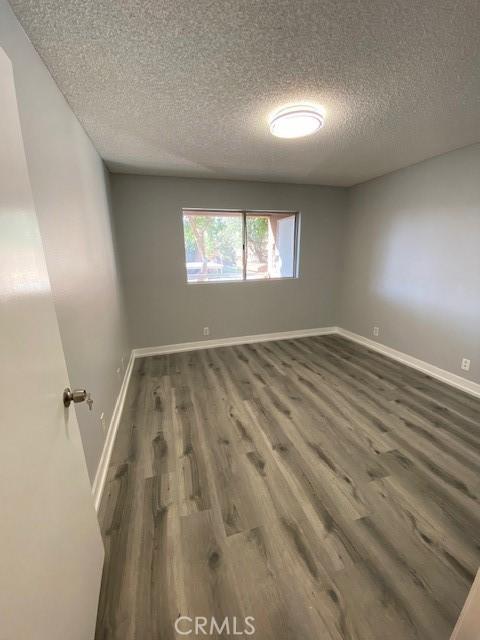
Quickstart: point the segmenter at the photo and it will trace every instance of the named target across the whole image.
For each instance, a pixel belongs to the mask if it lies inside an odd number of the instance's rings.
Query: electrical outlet
[[[469,371],[470,369],[470,359],[466,358],[463,358],[461,362],[461,369],[465,371]]]
[[[380,332],[380,328],[378,326],[374,326],[373,329],[373,335],[376,337],[378,337]]]
[[[209,336],[210,334],[210,332],[209,327],[204,327],[203,330],[203,335],[205,336]]]
[[[100,416],[100,419],[103,432],[107,431],[106,430],[106,421],[104,412],[102,412]]]

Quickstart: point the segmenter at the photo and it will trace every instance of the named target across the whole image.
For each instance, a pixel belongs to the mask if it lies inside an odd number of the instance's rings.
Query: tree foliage
[[[209,261],[216,261],[233,267],[241,255],[242,243],[242,221],[240,217],[226,216],[188,216],[184,217],[184,232],[187,260],[192,261],[198,260],[206,264]]]
[[[184,233],[187,262],[202,262],[202,272],[206,274],[208,262],[216,262],[228,267],[242,269],[243,222],[241,216],[218,216],[184,215]],[[247,240],[249,256],[260,262],[266,262],[267,258],[268,226],[268,218],[259,216],[247,217]]]
[[[258,262],[267,262],[268,242],[268,218],[266,217],[253,216],[247,218],[247,238],[249,253],[253,253]]]

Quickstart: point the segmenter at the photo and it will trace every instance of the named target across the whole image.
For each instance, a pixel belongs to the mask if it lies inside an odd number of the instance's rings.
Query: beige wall
[[[131,339],[135,347],[140,347],[203,340],[203,326],[210,326],[210,338],[218,338],[335,325],[340,255],[346,194],[344,189],[279,184],[186,179],[131,175],[113,175],[111,179],[115,221],[125,287]],[[300,210],[301,217],[299,279],[253,282],[186,284],[182,221],[182,207]]]
[[[108,425],[120,384],[116,369],[121,366],[122,357],[130,352],[125,329],[121,294],[118,282],[115,251],[112,241],[108,196],[108,179],[101,160],[5,1],[0,0],[0,42],[13,64],[23,136],[35,204],[40,226],[70,380],[73,386],[87,387],[94,400],[93,411],[89,412],[86,405],[77,406],[76,410],[90,476],[93,480],[105,438],[100,425],[100,414],[104,411]]]

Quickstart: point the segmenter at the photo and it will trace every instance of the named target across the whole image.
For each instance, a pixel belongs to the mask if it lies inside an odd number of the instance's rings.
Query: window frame
[[[299,252],[300,230],[300,211],[296,210],[283,210],[277,209],[273,210],[247,209],[214,208],[196,207],[182,207],[182,228],[186,284],[191,285],[224,284],[261,283],[275,281],[294,280],[299,278]],[[184,225],[183,226],[184,215],[193,212],[214,214],[231,213],[242,215],[242,278],[233,280],[213,280],[191,281],[188,280]],[[249,214],[255,215],[270,214],[274,214],[294,216],[293,263],[293,275],[269,278],[247,278],[247,218]]]

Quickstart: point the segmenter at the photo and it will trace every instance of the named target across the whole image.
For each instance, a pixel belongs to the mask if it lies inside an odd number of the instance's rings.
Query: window
[[[296,272],[298,225],[298,212],[234,211],[183,209],[183,219],[187,282],[198,282],[260,280],[275,278],[296,278]]]
[[[243,213],[235,212],[205,211],[184,211],[183,216],[187,278],[188,282],[243,280]]]

